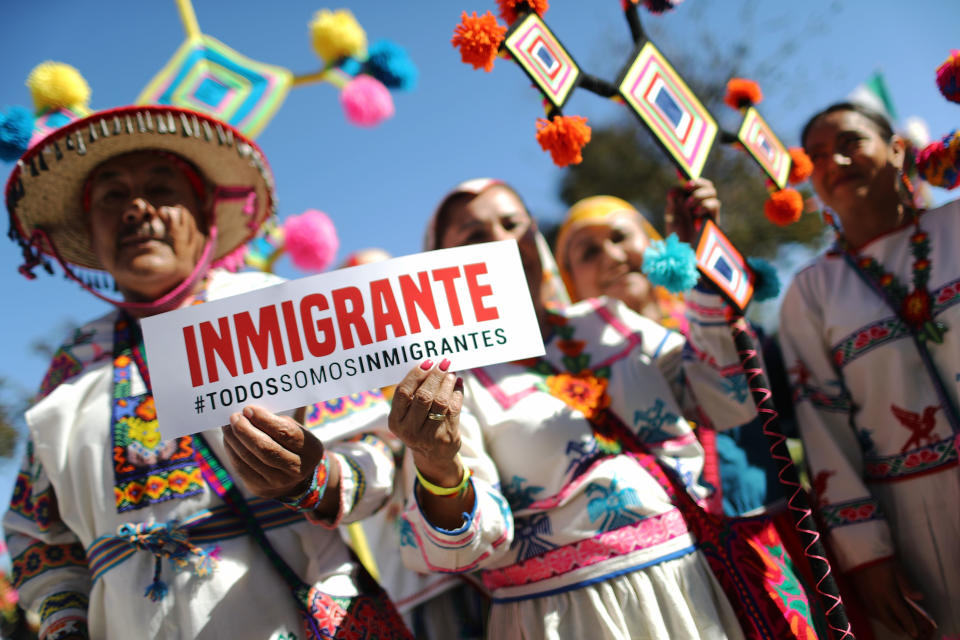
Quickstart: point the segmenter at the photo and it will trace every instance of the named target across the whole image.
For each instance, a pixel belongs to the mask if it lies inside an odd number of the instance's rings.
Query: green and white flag
[[[851,102],[861,104],[879,112],[884,115],[892,122],[898,121],[898,115],[890,92],[883,75],[881,71],[876,71],[862,84],[856,87],[846,98]]]

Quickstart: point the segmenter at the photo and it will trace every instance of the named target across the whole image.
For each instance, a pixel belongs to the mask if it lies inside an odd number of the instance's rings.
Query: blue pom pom
[[[774,266],[764,259],[757,257],[751,257],[747,259],[749,265],[753,270],[755,274],[754,291],[754,299],[758,301],[762,301],[776,298],[779,295],[781,287],[779,277]]]
[[[363,65],[355,59],[350,57],[345,57],[339,61],[338,65],[341,70],[348,75],[354,77],[363,72]]]
[[[0,113],[0,159],[9,162],[15,161],[27,151],[34,127],[34,117],[28,109],[18,106],[14,106],[9,109],[6,114]]]
[[[411,90],[415,88],[418,78],[418,71],[415,65],[403,48],[388,40],[381,40],[371,45],[368,51],[368,59],[365,65],[365,72],[382,82],[388,89],[405,90]]]
[[[168,587],[165,582],[164,582],[156,578],[147,588],[144,595],[153,602],[157,602],[163,599],[168,593]]]
[[[676,234],[672,234],[664,240],[655,241],[645,250],[643,258],[643,270],[653,285],[662,286],[672,293],[681,293],[692,289],[697,283],[699,279],[695,251],[686,243],[680,242]]]

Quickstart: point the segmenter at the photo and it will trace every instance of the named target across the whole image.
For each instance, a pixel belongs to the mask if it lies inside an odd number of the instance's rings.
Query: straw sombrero
[[[214,219],[217,229],[213,260],[220,259],[252,239],[264,221],[276,212],[275,187],[272,173],[259,147],[236,129],[206,114],[171,106],[130,106],[95,113],[60,127],[33,145],[19,160],[6,185],[5,198],[11,221],[11,237],[28,251],[35,250],[77,266],[98,270],[104,269],[92,251],[81,205],[83,186],[91,171],[107,160],[129,152],[154,149],[174,153],[190,161],[215,188]]]

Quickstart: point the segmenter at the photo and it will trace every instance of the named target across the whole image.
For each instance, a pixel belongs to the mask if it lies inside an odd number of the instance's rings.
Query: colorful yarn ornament
[[[751,80],[742,78],[733,78],[728,81],[724,101],[729,106],[734,109],[738,110],[757,105],[762,101],[763,97],[762,91],[757,83]]]
[[[643,4],[648,11],[654,14],[661,14],[674,9],[678,5],[683,1],[681,0],[643,0]]]
[[[378,80],[368,75],[360,75],[347,83],[341,91],[340,100],[346,116],[350,122],[359,126],[372,127],[393,116],[395,112],[393,100],[389,90]]]
[[[323,9],[315,14],[314,18],[309,24],[313,49],[328,65],[346,57],[362,58],[366,57],[367,40],[365,32],[352,13],[346,9],[334,11]]]
[[[933,142],[919,152],[917,156],[916,163],[919,174],[931,185],[947,189],[952,189],[960,185],[960,171],[957,166],[960,162],[960,130],[955,130],[938,140]]]
[[[41,112],[63,108],[86,111],[91,92],[89,85],[77,69],[70,65],[58,62],[48,61],[35,67],[29,74],[26,84],[30,92],[37,112]]]
[[[416,87],[418,76],[417,68],[403,47],[389,40],[379,40],[371,45],[368,52],[368,58],[363,67],[363,71],[383,83],[387,88],[405,91],[412,90]]]
[[[454,47],[460,50],[461,58],[464,63],[472,65],[475,70],[481,68],[488,72],[492,70],[507,28],[500,25],[493,14],[488,11],[482,16],[477,16],[475,11],[471,17],[464,11],[461,18],[461,22],[455,29],[451,42]]]
[[[780,279],[774,266],[765,259],[757,257],[750,257],[746,259],[755,276],[753,298],[758,301],[770,300],[775,298],[779,295],[781,288]]]
[[[517,5],[524,5],[540,16],[543,16],[549,7],[549,0],[497,0],[500,17],[508,24],[512,24],[518,17]]]
[[[553,161],[557,166],[562,167],[582,162],[582,148],[591,140],[591,129],[587,124],[587,118],[580,116],[559,116],[555,116],[551,121],[541,118],[537,120],[537,140],[543,150],[550,152]]]
[[[808,179],[812,173],[813,169],[812,161],[802,148],[798,147],[790,147],[789,154],[791,158],[791,167],[788,180],[791,184],[797,184]]]
[[[799,220],[802,214],[804,205],[802,195],[794,189],[787,188],[773,192],[764,205],[764,213],[769,221],[779,226],[786,226]]]
[[[0,112],[0,159],[7,162],[12,162],[16,160],[27,151],[33,131],[34,123],[33,115],[28,109],[18,106],[13,106],[5,114]]]
[[[301,214],[289,217],[282,226],[284,237],[284,247],[294,265],[301,270],[319,272],[326,270],[333,262],[339,246],[335,225],[325,213],[317,210],[307,210]]]
[[[653,241],[643,253],[643,272],[654,285],[663,287],[672,293],[683,293],[693,288],[699,280],[699,272],[697,266],[696,253],[690,245],[680,241],[676,234],[672,233],[664,240]]]
[[[937,85],[942,94],[949,100],[955,102],[960,103],[960,50],[953,49],[947,59],[937,70]]]

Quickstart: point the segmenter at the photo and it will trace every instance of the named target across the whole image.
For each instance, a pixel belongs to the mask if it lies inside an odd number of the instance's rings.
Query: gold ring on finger
[[[446,417],[444,413],[430,412],[432,413],[428,413],[428,419],[435,421],[443,421]]]

